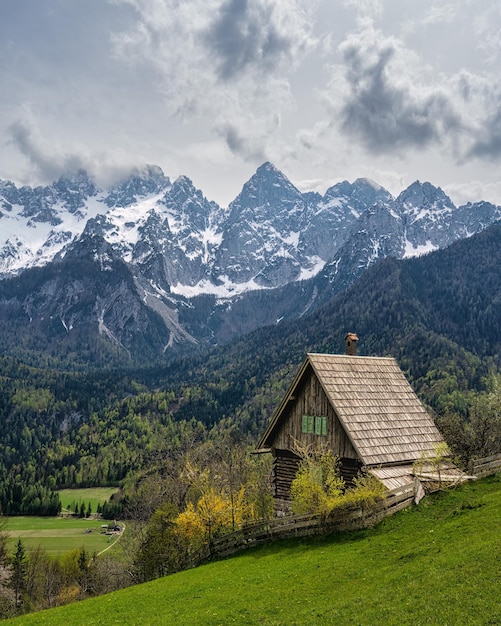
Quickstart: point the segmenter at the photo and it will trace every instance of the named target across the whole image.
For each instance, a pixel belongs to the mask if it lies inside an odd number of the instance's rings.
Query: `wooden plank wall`
[[[287,451],[281,450],[276,450],[273,460],[272,469],[273,496],[279,499],[290,500],[291,485],[296,476],[299,467],[300,461],[299,457]]]
[[[316,446],[323,442],[334,454],[342,458],[358,459],[358,456],[337,417],[316,375],[311,370],[297,390],[294,398],[285,409],[281,425],[273,440],[273,448],[285,450],[294,450],[295,442],[299,442],[303,445],[311,445]],[[327,436],[302,433],[302,415],[327,416]]]

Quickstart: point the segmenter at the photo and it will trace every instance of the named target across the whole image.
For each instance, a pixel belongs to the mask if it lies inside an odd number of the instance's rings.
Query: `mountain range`
[[[258,169],[226,209],[209,200],[183,175],[173,182],[157,167],[152,165],[107,189],[100,189],[83,171],[44,187],[18,187],[9,181],[0,181],[0,316],[2,349],[44,353],[97,362],[123,358],[143,362],[198,345],[223,343],[254,329],[309,314],[350,285],[375,262],[388,256],[399,259],[422,255],[482,231],[501,218],[501,207],[483,201],[457,207],[439,187],[416,181],[395,198],[382,187],[366,179],[337,183],[324,193],[302,193],[269,162]]]

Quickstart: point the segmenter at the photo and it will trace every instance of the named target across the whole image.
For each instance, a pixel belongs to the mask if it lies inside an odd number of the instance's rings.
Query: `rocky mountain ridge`
[[[301,192],[269,162],[258,168],[227,209],[207,200],[185,175],[172,182],[158,167],[151,166],[106,190],[100,189],[83,173],[61,179],[47,187],[17,187],[11,182],[0,182],[0,274],[7,282],[0,294],[0,305],[15,310],[19,320],[38,321],[40,331],[49,320],[58,320],[58,332],[69,333],[83,323],[93,326],[101,337],[127,352],[144,344],[137,331],[147,336],[148,354],[161,354],[177,345],[221,342],[263,325],[302,316],[351,284],[380,258],[416,256],[477,233],[501,218],[501,208],[486,202],[469,203],[458,208],[439,187],[417,181],[395,198],[388,191],[367,179],[337,183],[323,194]],[[44,269],[30,293],[24,292],[21,271],[31,268]],[[77,266],[85,261],[87,274],[84,287]],[[111,279],[118,266],[124,279],[119,285]],[[60,276],[71,266],[71,279]]]

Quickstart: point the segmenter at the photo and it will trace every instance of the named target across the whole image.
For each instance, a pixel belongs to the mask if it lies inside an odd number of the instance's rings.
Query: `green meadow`
[[[68,624],[105,625],[220,625],[235,624],[280,626],[309,625],[431,625],[449,626],[501,624],[501,475],[450,491],[426,497],[419,505],[388,518],[374,529],[331,536],[279,542],[250,550],[234,557],[96,598],[7,621],[6,624],[64,626]]]
[[[89,503],[91,504],[92,512],[95,513],[99,504],[102,504],[111,498],[112,495],[119,490],[115,487],[96,487],[92,488],[72,489],[58,490],[58,492],[63,510],[68,510],[71,505],[73,512],[75,504],[79,506],[83,503],[86,507]]]
[[[60,556],[73,549],[84,547],[89,553],[100,552],[117,540],[117,536],[109,536],[101,533],[101,526],[105,521],[90,519],[90,520],[68,517],[28,517],[21,516],[5,518],[6,523],[4,529],[9,535],[8,549],[13,552],[18,539],[21,539],[26,549],[42,546],[52,557]]]
[[[108,522],[98,519],[85,519],[69,517],[41,517],[16,516],[4,518],[5,524],[4,530],[9,534],[8,550],[13,551],[19,538],[27,549],[42,546],[52,557],[60,556],[71,550],[84,547],[89,553],[100,552],[116,541],[116,536],[103,535],[101,526]],[[92,511],[96,512],[98,504],[107,501],[118,489],[112,487],[108,488],[70,489],[58,491],[64,512],[71,505],[84,503],[86,507],[91,502]]]

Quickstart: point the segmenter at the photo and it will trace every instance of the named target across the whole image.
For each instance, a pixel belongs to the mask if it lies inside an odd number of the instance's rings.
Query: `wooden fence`
[[[317,515],[285,516],[247,525],[237,531],[215,538],[196,555],[192,555],[187,566],[192,567],[214,558],[221,558],[263,543],[279,539],[317,535],[367,528],[373,526],[385,517],[405,508],[412,506],[415,496],[415,485],[414,483],[389,491],[385,498],[368,507],[354,507],[337,509],[327,517]]]
[[[416,481],[387,492],[386,497],[369,507],[360,507],[340,508],[326,517],[318,515],[285,516],[247,525],[237,531],[215,538],[198,552],[190,556],[185,566],[192,567],[216,558],[222,558],[263,543],[279,539],[317,535],[368,528],[378,523],[386,517],[414,504],[420,483]],[[501,471],[501,453],[481,459],[477,459],[472,462],[471,475],[481,478]]]
[[[485,477],[491,475],[501,472],[501,453],[480,459],[473,459],[471,466],[471,471],[473,475],[479,478]]]

